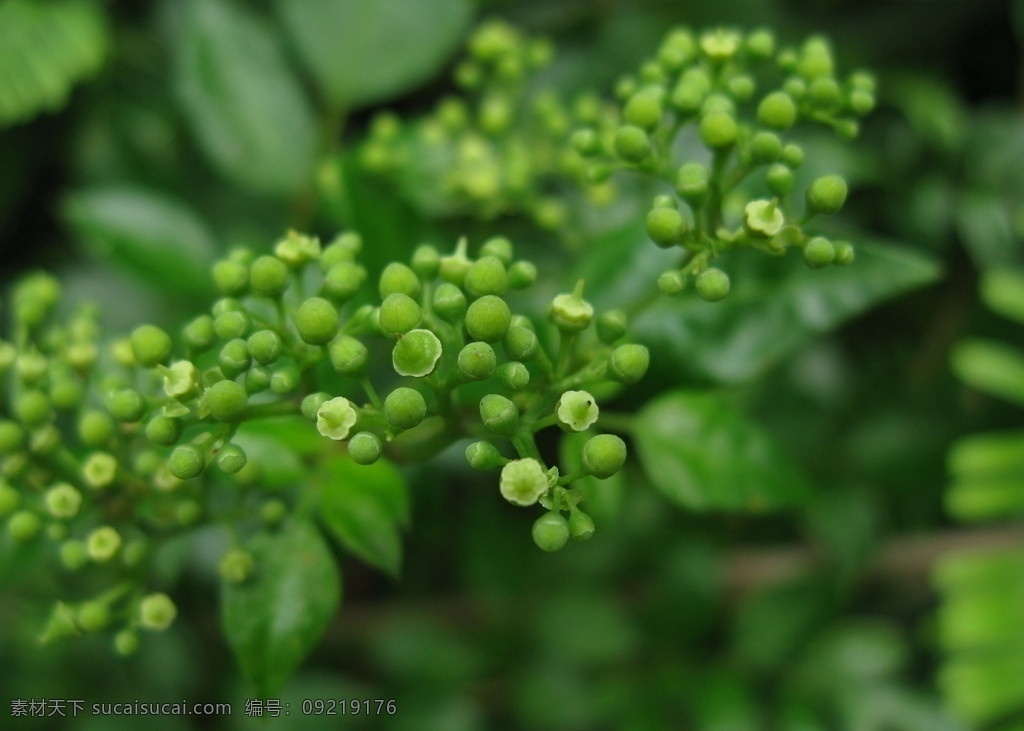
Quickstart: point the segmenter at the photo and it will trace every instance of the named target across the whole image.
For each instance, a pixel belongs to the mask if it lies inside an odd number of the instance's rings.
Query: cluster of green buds
[[[444,97],[427,117],[405,126],[392,113],[383,112],[373,119],[368,137],[359,154],[364,169],[393,181],[406,198],[426,214],[435,217],[471,216],[486,220],[510,213],[524,213],[544,229],[559,230],[566,220],[565,204],[550,192],[554,181],[564,178],[565,142],[573,122],[562,101],[549,90],[537,93],[530,83],[533,77],[552,60],[552,46],[544,39],[526,37],[520,30],[499,19],[483,23],[469,38],[466,58],[455,68],[454,81],[462,94]]]
[[[825,125],[844,138],[856,137],[859,119],[875,106],[875,82],[869,74],[859,72],[837,79],[830,45],[821,37],[811,37],[798,47],[777,47],[773,34],[765,29],[746,33],[723,28],[697,35],[682,27],[667,34],[654,58],[644,63],[637,75],[621,78],[615,91],[621,104],[576,130],[570,138],[586,178],[593,183],[607,180],[614,170],[626,168],[649,174],[671,186],[673,192],[656,196],[646,220],[648,236],[660,247],[681,249],[681,264],[658,278],[659,289],[672,295],[683,291],[691,280],[699,296],[714,302],[729,294],[729,275],[710,264],[718,252],[749,247],[777,256],[796,246],[807,264],[814,268],[852,263],[855,254],[851,245],[806,232],[805,227],[817,216],[836,213],[847,197],[847,183],[838,175],[819,176],[798,192],[798,171],[804,160],[804,150],[790,134],[803,123]],[[687,161],[679,161],[679,149],[686,149]]]

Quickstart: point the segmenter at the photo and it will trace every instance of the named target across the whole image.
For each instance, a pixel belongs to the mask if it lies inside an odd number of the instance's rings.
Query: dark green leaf
[[[316,79],[324,96],[334,104],[346,108],[385,100],[408,90],[434,75],[448,58],[460,40],[472,13],[473,5],[469,0],[375,0],[371,2],[353,2],[349,0],[277,0],[276,5],[297,50]]]
[[[86,190],[73,195],[65,202],[63,211],[65,218],[96,255],[109,258],[149,284],[175,295],[208,295],[213,288],[209,270],[217,255],[216,241],[203,220],[184,204],[162,193],[137,187],[119,186]]]
[[[29,119],[40,111],[57,109],[65,103],[72,86],[98,71],[107,52],[108,36],[102,11],[97,4],[89,2],[31,2],[24,0],[7,0],[0,4],[0,93],[0,127]]]
[[[718,509],[748,511],[768,511],[799,504],[804,501],[809,492],[805,478],[787,455],[763,432],[715,394],[674,390],[649,402],[636,416],[635,438],[641,463],[649,479],[666,497],[684,508],[695,510]]]
[[[239,663],[261,697],[273,696],[281,689],[313,647],[317,644],[339,604],[341,592],[338,567],[325,541],[313,524],[301,520],[292,520],[277,533],[256,535],[248,547],[257,560],[256,574],[246,583],[239,585],[224,583],[222,595],[222,627]]]
[[[311,179],[317,135],[313,116],[300,84],[287,65],[279,40],[268,26],[243,5],[225,0],[188,0],[176,7],[177,13],[174,37],[175,77],[178,96],[188,122],[210,160],[234,183],[258,192],[282,194],[294,193]]]
[[[395,576],[400,572],[402,553],[400,529],[408,524],[410,507],[407,486],[403,475],[389,463],[381,461],[369,466],[358,465],[347,458],[337,458],[326,464],[321,474],[322,486],[321,516],[328,529],[348,549],[364,560]]]

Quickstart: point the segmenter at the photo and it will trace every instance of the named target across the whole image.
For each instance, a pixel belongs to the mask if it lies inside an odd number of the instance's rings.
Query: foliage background
[[[672,24],[771,26],[788,42],[817,31],[832,37],[842,69],[871,68],[879,74],[882,103],[854,146],[810,139],[807,148],[818,172],[843,172],[854,191],[837,227],[893,253],[867,257],[837,279],[804,276],[793,261],[744,273],[762,287],[765,305],[691,308],[673,343],[654,338],[667,322],[655,312],[646,328],[655,354],[653,373],[618,404],[657,428],[652,396],[682,386],[731,405],[729,418],[767,431],[810,487],[806,503],[772,515],[682,509],[635,470],[595,500],[596,538],[551,557],[529,542],[529,521],[484,489],[456,452],[411,471],[413,511],[400,581],[346,557],[343,606],[318,649],[281,695],[294,711],[282,728],[337,728],[341,718],[296,717],[301,698],[395,698],[400,712],[364,727],[471,729],[1018,729],[1024,727],[1024,647],[1005,655],[999,668],[959,660],[986,652],[956,644],[956,627],[989,626],[1002,610],[1008,637],[1024,637],[1024,590],[955,606],[955,570],[937,592],[929,577],[943,550],[962,543],[1021,548],[1022,532],[1005,515],[963,534],[945,507],[946,453],[965,434],[1020,426],[1020,409],[960,382],[948,365],[954,345],[969,334],[1020,342],[1021,330],[983,308],[978,293],[979,274],[1022,262],[1024,118],[1020,111],[1024,4],[989,0],[970,3],[804,2],[512,2],[453,0],[373,2],[195,2],[73,3],[83,56],[58,59],[61,44],[35,38],[69,92],[54,91],[47,111],[0,118],[0,229],[6,282],[34,266],[57,270],[72,300],[96,298],[112,333],[148,320],[174,327],[213,297],[206,269],[218,254],[243,244],[261,251],[289,225],[325,234],[347,225],[366,235],[378,266],[427,238],[442,244],[497,229],[543,261],[559,244],[523,219],[433,221],[346,162],[379,108],[415,117],[451,88],[447,76],[473,20],[497,14],[554,40],[560,56],[543,82],[567,91],[610,88],[616,75],[638,65]],[[256,728],[240,711],[249,692],[219,631],[215,564],[219,538],[211,533],[187,545],[164,569],[183,614],[170,633],[148,639],[134,658],[116,659],[105,636],[40,649],[35,641],[55,576],[40,576],[0,557],[0,697],[232,702],[231,719],[148,718],[151,728]],[[640,285],[610,278],[623,246],[619,220],[641,219],[651,191],[625,179],[612,210],[589,224],[597,239],[580,266],[555,256],[570,282],[581,265],[606,297]],[[701,445],[713,477],[744,454]],[[136,728],[134,719],[87,718],[76,728]],[[1,65],[17,55],[0,15]],[[1021,581],[1012,563],[998,584],[1011,588]]]

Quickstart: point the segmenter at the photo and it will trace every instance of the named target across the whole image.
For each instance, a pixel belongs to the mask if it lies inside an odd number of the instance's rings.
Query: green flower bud
[[[834,244],[835,250],[835,258],[834,263],[839,266],[846,266],[852,264],[855,258],[855,252],[853,246],[847,242],[837,242]]]
[[[791,169],[795,169],[799,167],[803,164],[805,158],[805,154],[802,147],[794,143],[789,143],[784,146],[781,154],[780,161]]]
[[[574,431],[584,431],[597,421],[599,413],[599,408],[593,396],[585,391],[579,390],[577,391],[568,391],[562,394],[556,408],[556,415],[560,423]]]
[[[693,80],[684,75],[673,89],[669,99],[670,104],[681,114],[688,115],[693,113],[700,109],[708,90],[704,84]]]
[[[774,194],[781,197],[789,194],[792,190],[794,186],[794,177],[790,168],[783,164],[779,163],[775,163],[769,167],[765,178],[768,189]]]
[[[338,235],[322,252],[320,262],[323,271],[325,272],[338,263],[351,261],[362,251],[363,243],[361,236],[355,232],[345,232]]]
[[[88,633],[94,633],[102,631],[109,623],[110,619],[110,613],[108,605],[101,601],[86,602],[79,606],[75,614],[76,624],[84,631]]]
[[[659,247],[668,248],[680,243],[687,228],[686,220],[676,208],[655,207],[646,215],[646,230],[648,235]]]
[[[676,191],[682,198],[692,205],[699,204],[707,197],[709,190],[709,172],[706,167],[698,163],[686,163],[678,169],[676,182]]]
[[[0,420],[0,454],[10,454],[16,452],[22,445],[24,441],[24,431],[21,426],[14,422],[9,420]]]
[[[201,449],[192,444],[184,444],[176,447],[168,458],[167,466],[173,476],[182,480],[194,478],[201,474],[205,468],[205,455]]]
[[[508,270],[508,283],[511,288],[516,289],[524,289],[532,285],[536,281],[537,275],[537,268],[532,262],[524,260],[520,260],[511,264]]]
[[[749,146],[749,151],[751,159],[758,164],[766,164],[775,162],[781,154],[783,147],[780,138],[775,134],[771,132],[758,132],[751,139]]]
[[[685,288],[686,280],[682,272],[678,270],[668,270],[659,275],[656,284],[659,291],[668,295],[676,295],[682,292]]]
[[[414,271],[422,280],[426,281],[434,279],[438,274],[440,267],[440,255],[436,247],[428,244],[422,244],[416,248],[412,255],[411,264]]]
[[[368,358],[368,350],[362,342],[348,335],[338,335],[331,343],[328,349],[329,358],[333,368],[339,373],[346,376],[359,378],[365,375]]]
[[[831,75],[834,69],[831,48],[827,41],[823,38],[815,36],[809,38],[804,42],[798,62],[797,70],[800,75],[810,79]]]
[[[112,485],[116,478],[118,469],[118,462],[113,455],[103,452],[94,452],[86,459],[82,467],[82,476],[85,483],[92,489],[102,489]]]
[[[171,352],[171,339],[165,331],[153,325],[142,325],[133,331],[130,339],[132,351],[136,362],[145,367],[152,367],[163,361]]]
[[[86,540],[86,548],[91,559],[98,563],[107,562],[115,556],[121,547],[122,539],[119,533],[111,526],[102,526],[91,531]]]
[[[215,420],[223,422],[232,422],[239,421],[244,415],[247,405],[247,395],[245,389],[239,384],[230,380],[223,380],[214,384],[206,390],[203,397],[205,405]]]
[[[180,436],[181,430],[181,425],[178,419],[159,415],[152,418],[147,424],[145,430],[146,437],[153,443],[163,445],[170,445],[175,443]]]
[[[851,110],[859,116],[863,116],[869,113],[875,107],[875,99],[874,94],[866,91],[855,89],[849,93],[848,104]]]
[[[70,571],[76,571],[84,567],[89,560],[89,555],[84,541],[73,539],[62,543],[59,550],[59,557],[62,564]]]
[[[214,329],[216,334],[220,339],[225,340],[236,338],[241,338],[247,335],[250,325],[250,319],[244,312],[235,310],[222,313],[214,319]]]
[[[626,458],[626,445],[622,439],[614,435],[602,434],[591,438],[584,445],[582,452],[582,463],[588,473],[600,479],[605,479],[617,473],[622,467]]]
[[[291,268],[297,268],[307,262],[320,258],[321,248],[318,239],[289,230],[283,239],[279,240],[274,249],[275,255]]]
[[[707,269],[696,277],[695,286],[698,296],[709,302],[719,302],[729,294],[730,282],[728,275],[721,270],[713,267]]]
[[[573,539],[578,540],[587,540],[591,538],[595,530],[594,522],[592,518],[581,510],[575,510],[570,513],[569,524],[570,534]]]
[[[33,454],[44,455],[52,453],[61,444],[61,434],[59,429],[52,424],[48,424],[37,428],[30,434],[29,443],[29,449]]]
[[[131,629],[125,629],[118,632],[114,638],[114,644],[115,652],[122,657],[126,657],[135,653],[138,648],[139,642],[137,633]]]
[[[354,462],[361,465],[369,465],[374,463],[382,456],[383,450],[383,446],[381,440],[374,433],[367,431],[363,431],[354,435],[349,442],[348,451]]]
[[[154,593],[143,598],[139,605],[138,614],[139,625],[145,629],[156,631],[166,630],[175,620],[177,613],[177,609],[173,601],[164,593]]]
[[[43,354],[32,351],[17,356],[16,361],[16,369],[19,379],[23,382],[29,384],[35,384],[42,380],[49,373],[49,361]]]
[[[95,343],[91,342],[76,342],[68,345],[66,353],[66,357],[69,365],[74,369],[80,372],[85,371],[93,366],[98,357],[98,349]]]
[[[468,332],[474,339],[492,343],[502,340],[508,331],[511,320],[511,312],[506,302],[498,296],[492,295],[484,295],[470,304],[465,317],[465,325]]]
[[[805,262],[810,268],[817,269],[827,266],[835,260],[836,256],[836,250],[833,244],[829,240],[822,237],[814,237],[807,242],[803,249],[803,257]]]
[[[547,552],[553,552],[559,550],[565,546],[570,536],[570,525],[559,513],[551,511],[541,516],[534,522],[531,532],[533,540],[538,547]]]
[[[464,280],[465,291],[476,298],[485,295],[502,295],[508,288],[508,276],[504,263],[497,256],[485,255],[472,264],[466,273]]]
[[[498,434],[505,436],[511,436],[516,432],[519,422],[519,411],[513,402],[507,398],[498,394],[487,394],[480,400],[480,417],[485,427]]]
[[[809,210],[815,213],[831,214],[841,210],[847,195],[847,186],[845,180],[837,175],[827,175],[815,179],[807,189],[806,198]]]
[[[508,463],[510,460],[502,456],[496,447],[490,442],[481,440],[474,442],[467,446],[465,453],[467,461],[472,468],[479,470],[488,470],[495,469]]]
[[[216,459],[217,465],[222,471],[228,474],[236,474],[247,465],[247,456],[244,450],[239,446],[235,444],[226,444],[219,452]]]
[[[463,237],[457,243],[455,253],[441,258],[439,273],[442,279],[453,284],[461,286],[464,280],[465,276],[472,264],[466,255],[467,245],[467,240]]]
[[[361,265],[346,261],[337,263],[326,271],[321,293],[330,298],[340,302],[347,301],[356,295],[361,287],[366,277],[366,271]]]
[[[537,460],[530,458],[509,461],[503,466],[499,482],[500,490],[503,497],[512,504],[525,507],[536,503],[549,489],[549,482],[548,477],[542,466]]]
[[[820,77],[812,80],[808,87],[807,94],[807,98],[813,106],[825,110],[831,110],[839,106],[841,92],[838,84],[833,78],[825,77]]]
[[[623,111],[623,117],[627,123],[643,129],[650,130],[654,129],[660,122],[663,114],[662,101],[662,92],[655,88],[650,88],[641,91],[633,95],[626,104]]]
[[[732,146],[736,141],[738,134],[738,126],[734,117],[730,113],[723,111],[712,111],[702,117],[699,126],[699,132],[702,142],[708,147],[714,149],[722,149]]]
[[[414,329],[399,338],[392,352],[392,361],[395,372],[402,376],[424,377],[433,372],[442,354],[442,343],[433,332],[425,329]]]
[[[320,407],[331,398],[330,394],[323,392],[316,392],[307,395],[302,400],[300,407],[301,413],[307,418],[312,420],[317,418]]]
[[[734,119],[736,115],[736,102],[730,97],[721,93],[708,94],[701,106],[700,113],[703,118],[712,113],[725,113]]]
[[[18,506],[20,502],[20,493],[4,481],[0,480],[0,518],[5,517],[13,512]]]
[[[83,389],[80,382],[70,377],[53,376],[50,383],[49,396],[53,405],[59,410],[66,411],[74,409],[81,403],[83,396]]]
[[[691,34],[686,29],[678,29],[672,31],[664,40],[659,48],[657,55],[658,62],[666,71],[673,72],[680,70],[696,56],[696,45]]]
[[[624,161],[636,164],[642,162],[650,152],[650,141],[646,132],[638,126],[630,125],[623,125],[616,130],[613,140],[613,144],[616,154]]]
[[[383,410],[386,418],[394,427],[400,430],[410,429],[418,425],[426,417],[427,409],[424,397],[416,390],[406,387],[398,387],[386,397]]]
[[[208,315],[201,315],[193,320],[184,327],[183,332],[183,338],[188,347],[200,352],[212,346],[216,339],[216,335],[213,325],[213,318]]]
[[[256,295],[269,298],[277,298],[285,291],[289,282],[289,273],[287,265],[280,259],[274,256],[265,255],[258,258],[252,263],[249,276],[252,292]]]
[[[494,371],[496,364],[496,356],[492,347],[484,342],[473,342],[466,345],[459,353],[457,362],[460,372],[466,377],[473,380],[482,380],[488,378]]]
[[[600,340],[604,343],[611,343],[622,337],[625,333],[628,325],[628,321],[624,312],[620,310],[609,310],[598,317],[596,324],[597,333]]]
[[[530,374],[525,365],[517,361],[510,361],[500,366],[494,371],[500,383],[507,389],[514,391],[524,388],[530,382]]]
[[[272,372],[269,368],[262,366],[253,366],[245,373],[244,383],[246,391],[250,395],[261,392],[269,388],[272,376]]]
[[[582,298],[583,286],[583,280],[579,280],[573,293],[556,295],[549,309],[549,317],[559,329],[565,332],[578,332],[586,328],[593,316],[594,311],[592,306]]]
[[[247,351],[256,362],[265,365],[274,363],[280,357],[283,347],[283,343],[279,335],[272,330],[262,329],[251,334],[246,341]]]
[[[245,371],[252,364],[245,340],[238,338],[225,343],[218,355],[218,364],[226,377],[233,378]]]
[[[644,375],[648,368],[650,360],[649,351],[645,346],[637,344],[623,344],[613,350],[609,360],[609,371],[613,378],[621,383],[630,384],[638,382]]]
[[[297,366],[290,364],[289,365],[281,366],[273,372],[271,377],[270,388],[273,393],[280,395],[288,394],[295,390],[298,386],[301,377],[301,373]]]
[[[536,334],[528,328],[518,325],[511,325],[508,330],[504,339],[504,345],[506,352],[510,358],[521,361],[528,361],[536,354],[539,344]]]
[[[770,238],[779,232],[785,223],[783,213],[778,207],[775,200],[755,200],[748,203],[745,207],[744,227],[753,236]]]
[[[288,507],[283,501],[276,499],[268,500],[262,504],[260,511],[261,519],[265,525],[271,526],[279,524],[288,514]]]
[[[738,33],[719,28],[715,30],[706,32],[700,37],[700,49],[711,61],[722,62],[733,57],[740,49],[741,37]]]
[[[385,267],[381,274],[379,282],[379,292],[382,299],[387,298],[390,294],[399,293],[406,295],[411,298],[415,298],[419,296],[421,285],[419,278],[411,268],[399,262],[392,262]]]
[[[53,417],[52,405],[48,396],[41,391],[29,390],[18,396],[13,405],[15,415],[21,423],[31,428],[41,426],[49,421]]]
[[[23,510],[15,513],[9,518],[7,528],[9,534],[14,541],[21,543],[27,543],[37,536],[42,527],[42,522],[40,518],[36,513],[27,510]]]
[[[420,308],[416,301],[404,293],[397,292],[387,295],[380,306],[380,326],[385,333],[396,334],[406,333],[416,327],[422,319]]]
[[[729,79],[727,83],[728,89],[730,93],[737,101],[744,102],[748,101],[753,95],[756,89],[756,84],[752,76],[745,75],[737,75]]]
[[[797,117],[797,108],[792,98],[783,91],[775,91],[765,96],[758,105],[757,118],[761,125],[783,131],[793,126]]]
[[[457,286],[449,282],[439,284],[434,292],[433,299],[433,309],[445,321],[451,323],[457,322],[465,315],[467,307],[467,301],[465,296]]]
[[[218,574],[226,581],[233,584],[243,584],[254,574],[256,563],[254,556],[248,551],[236,548],[225,553],[218,565]]]
[[[124,423],[135,423],[141,420],[147,411],[147,406],[143,398],[137,391],[130,389],[125,389],[108,393],[104,400],[105,405],[112,416],[117,420]]]
[[[296,327],[303,341],[312,345],[322,345],[329,342],[337,333],[339,324],[339,316],[335,306],[325,299],[317,297],[313,297],[305,300],[296,311],[294,318]]]
[[[496,258],[506,267],[510,265],[514,256],[514,248],[511,242],[507,237],[501,236],[493,236],[483,242],[480,249],[479,258],[492,257]]]
[[[600,138],[594,130],[589,128],[582,128],[575,131],[570,138],[570,144],[577,153],[585,157],[592,157],[601,153],[601,145]]]

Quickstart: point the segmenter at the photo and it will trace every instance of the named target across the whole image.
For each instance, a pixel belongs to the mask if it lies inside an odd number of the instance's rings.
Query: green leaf
[[[109,40],[102,10],[97,4],[89,2],[34,2],[27,0],[7,0],[0,4],[0,127],[27,120],[42,111],[57,109],[65,104],[70,91],[74,85],[96,73],[101,66],[108,49]]]
[[[807,482],[792,460],[760,429],[715,394],[677,390],[658,397],[644,406],[636,416],[635,436],[640,461],[649,479],[668,498],[682,507],[694,510],[714,509],[763,512],[801,504],[809,494]]]
[[[979,340],[968,340],[957,346],[952,358],[952,366],[958,377],[973,387],[1017,404],[1024,406],[1024,351],[998,342]]]
[[[1020,257],[1021,247],[1014,225],[1012,209],[999,195],[969,190],[963,197],[956,212],[957,230],[976,266],[982,268],[1008,265]]]
[[[90,189],[73,194],[63,203],[63,217],[98,257],[109,258],[149,284],[171,294],[206,296],[213,290],[209,271],[217,255],[217,246],[213,235],[199,215],[181,202],[162,193],[139,187],[118,186]]]
[[[332,104],[345,108],[383,101],[403,93],[433,76],[448,59],[459,42],[472,14],[473,4],[470,0],[375,0],[371,2],[354,2],[350,0],[277,0],[276,7],[298,52],[318,83],[322,93]]]
[[[1024,271],[1007,268],[993,269],[986,273],[981,283],[981,296],[986,305],[997,313],[1024,325]]]
[[[339,539],[344,546],[362,559],[396,577],[400,571],[402,556],[400,529],[408,525],[410,508],[407,484],[401,473],[387,461],[381,461],[369,466],[358,465],[347,458],[336,458],[325,465],[320,477],[322,484],[321,518],[331,533]]]
[[[281,689],[322,636],[339,604],[341,593],[339,570],[328,545],[314,525],[303,520],[292,520],[277,533],[257,535],[248,545],[257,562],[256,575],[243,585],[224,583],[222,594],[222,628],[239,663],[261,697],[273,696]]]
[[[292,194],[311,180],[317,135],[313,115],[300,83],[288,67],[278,37],[255,14],[241,4],[224,0],[187,0],[176,7],[173,41],[175,82],[178,98],[188,122],[203,150],[223,175],[238,185],[257,192],[275,194]]]

